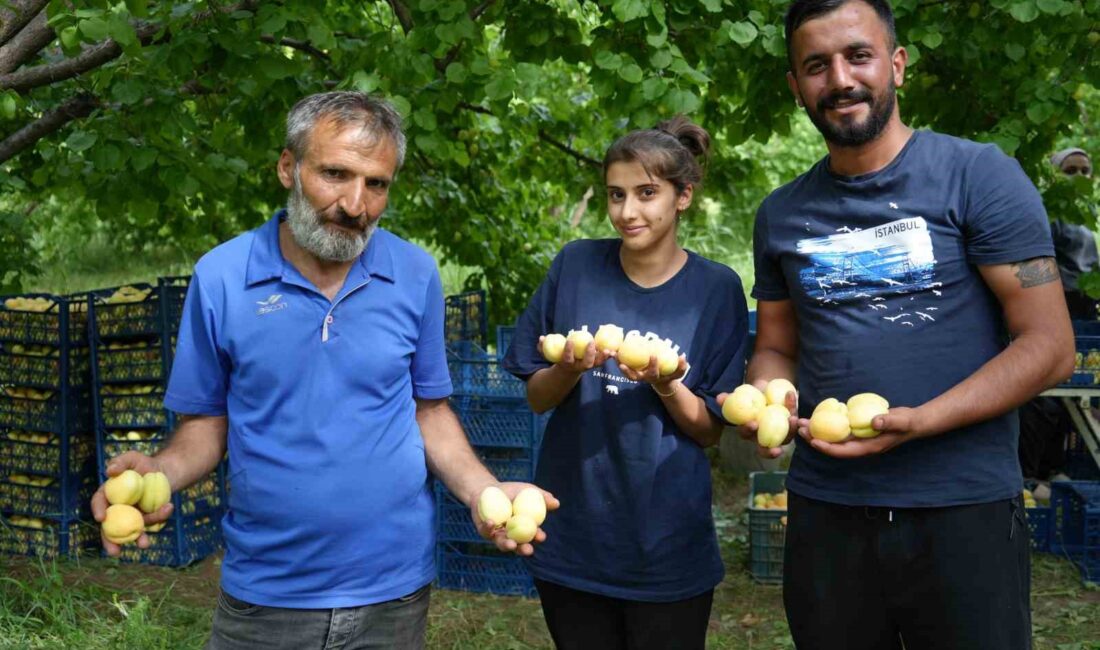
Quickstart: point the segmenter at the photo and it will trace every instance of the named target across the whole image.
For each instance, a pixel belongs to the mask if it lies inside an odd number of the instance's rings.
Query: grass
[[[109,559],[91,558],[52,562],[0,556],[0,620],[0,649],[179,650],[202,647],[208,633],[216,596],[220,560],[216,557],[181,570],[121,564]],[[708,635],[708,649],[762,650],[792,648],[778,586],[756,585],[746,573],[747,533],[745,502],[748,482],[714,462],[715,514],[728,574],[716,591]],[[444,650],[516,650],[552,648],[537,600],[434,590],[429,615],[428,648]],[[1064,559],[1039,553],[1033,557],[1033,625],[1036,650],[1100,650],[1100,590],[1083,586],[1076,568]]]

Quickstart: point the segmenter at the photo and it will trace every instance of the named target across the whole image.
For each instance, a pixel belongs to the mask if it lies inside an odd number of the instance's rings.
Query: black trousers
[[[558,650],[703,650],[713,597],[713,590],[685,600],[661,603],[645,602],[617,599],[577,590],[536,579],[535,583],[549,631]]]
[[[901,650],[936,650],[1023,650],[1031,648],[1029,536],[1021,497],[984,504],[938,508],[894,509],[841,506],[813,500],[791,493],[784,564],[784,603],[792,636],[798,650]]]

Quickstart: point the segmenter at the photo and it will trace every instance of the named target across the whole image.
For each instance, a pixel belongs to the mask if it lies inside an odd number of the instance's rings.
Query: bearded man
[[[799,649],[920,650],[1024,649],[1030,647],[1029,539],[1021,493],[1016,406],[1072,374],[1074,343],[1043,203],[1019,164],[994,146],[909,127],[902,123],[895,89],[903,85],[907,54],[897,43],[892,10],[887,0],[798,0],[789,6],[786,22],[790,91],[824,137],[829,154],[797,179],[773,192],[757,211],[754,240],[758,332],[747,380],[760,385],[780,376],[796,383],[789,434],[797,443],[788,475],[789,513],[784,564],[784,603],[794,642]],[[885,396],[891,407],[858,436],[829,441],[812,437],[808,419],[820,402],[867,392]],[[763,456],[779,456],[780,448],[759,448]],[[748,424],[741,435],[755,439],[755,424]]]
[[[106,473],[163,471],[177,492],[209,473],[228,450],[231,487],[228,512],[222,521],[226,550],[209,649],[341,647],[345,648],[423,648],[434,561],[435,511],[429,471],[470,506],[473,522],[503,550],[532,554],[532,544],[517,545],[476,516],[476,500],[485,487],[497,485],[513,498],[526,484],[498,482],[476,457],[446,400],[452,389],[445,357],[443,292],[435,262],[426,252],[377,226],[406,151],[400,116],[388,102],[362,93],[334,91],[299,100],[288,114],[286,144],[277,164],[278,178],[290,192],[287,206],[265,224],[214,248],[197,263],[187,296],[164,406],[183,417],[168,446],[153,457],[130,451],[112,460]],[[93,498],[93,514],[101,522],[107,504],[102,489]],[[168,519],[171,506],[146,517],[147,526]],[[120,548],[104,538],[107,553],[117,555]],[[549,509],[558,503],[546,493]]]

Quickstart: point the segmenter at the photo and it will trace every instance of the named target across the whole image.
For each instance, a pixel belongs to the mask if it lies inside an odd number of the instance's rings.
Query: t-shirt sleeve
[[[1015,159],[1006,155],[994,146],[987,146],[974,159],[967,170],[963,222],[967,258],[976,265],[987,265],[1010,263],[1043,256],[1053,256],[1054,252],[1048,218],[1039,193]]]
[[[537,346],[539,337],[553,332],[554,310],[563,261],[564,250],[556,256],[546,277],[532,296],[527,307],[517,320],[512,340],[502,360],[502,365],[506,371],[525,381],[536,372],[551,365],[540,353]]]
[[[755,218],[753,234],[753,244],[755,284],[751,295],[758,300],[784,300],[789,298],[789,291],[777,256],[774,252],[774,248],[768,245],[768,236],[767,201],[758,210]]]
[[[723,311],[710,319],[713,324],[707,345],[703,348],[708,351],[708,356],[700,369],[693,368],[692,372],[700,372],[698,382],[693,385],[692,391],[703,399],[710,412],[723,421],[721,408],[715,399],[720,392],[730,392],[743,382],[749,345],[748,328],[748,312],[742,284],[739,278],[734,274],[734,280],[720,289],[730,293],[730,299],[723,301]]]
[[[444,332],[444,300],[441,281],[437,270],[433,268],[426,292],[424,310],[415,352],[411,364],[411,371],[414,398],[423,399],[441,399],[450,396],[453,390],[447,363]]]
[[[215,309],[215,303],[205,289],[197,271],[189,285],[185,300],[169,382],[164,401],[165,408],[179,414],[217,416],[226,415],[226,399],[231,363],[226,352],[219,343],[218,332],[218,315]]]

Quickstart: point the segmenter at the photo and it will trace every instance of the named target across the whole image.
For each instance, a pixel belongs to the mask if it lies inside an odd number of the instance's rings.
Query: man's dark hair
[[[833,12],[849,2],[856,1],[863,2],[873,8],[886,28],[888,48],[891,54],[897,45],[894,16],[891,6],[887,0],[795,0],[788,8],[785,19],[785,36],[789,63],[791,70],[795,72],[795,64],[792,59],[792,35],[803,24],[808,21]]]

